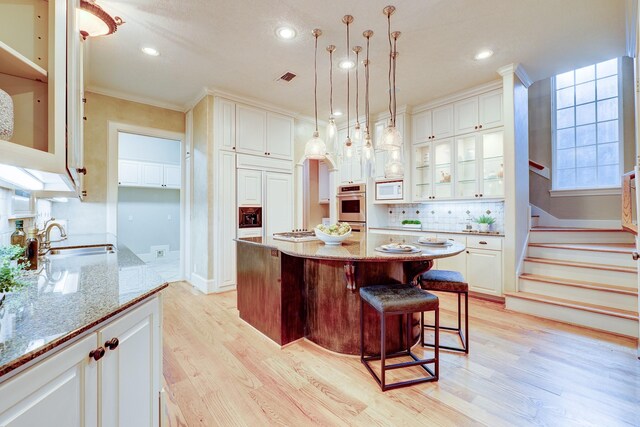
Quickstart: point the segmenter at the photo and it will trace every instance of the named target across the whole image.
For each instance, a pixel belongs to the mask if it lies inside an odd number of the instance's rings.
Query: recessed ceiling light
[[[296,32],[293,28],[289,27],[279,27],[276,31],[276,36],[281,39],[288,40],[295,38],[296,34]]]
[[[339,68],[347,70],[350,69],[354,68],[355,64],[354,61],[350,60],[343,60],[338,63]]]
[[[488,49],[484,50],[483,50],[477,53],[474,58],[476,60],[481,60],[486,59],[492,56],[495,53],[491,50]]]
[[[333,114],[336,117],[341,116],[344,114],[340,111],[335,110]]]
[[[144,54],[151,56],[159,56],[160,54],[160,53],[157,49],[150,47],[142,47],[141,49]]]

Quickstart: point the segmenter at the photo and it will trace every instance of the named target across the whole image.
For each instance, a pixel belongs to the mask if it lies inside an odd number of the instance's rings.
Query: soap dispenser
[[[37,270],[38,268],[39,245],[38,234],[38,229],[34,227],[28,230],[28,237],[26,242],[26,246],[25,257],[29,264],[28,266],[28,270]]]

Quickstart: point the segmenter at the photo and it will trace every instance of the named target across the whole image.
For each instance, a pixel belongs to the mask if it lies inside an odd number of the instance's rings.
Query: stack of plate
[[[394,243],[382,245],[376,248],[376,251],[388,253],[403,254],[408,254],[421,252],[421,250],[415,246],[411,245]]]
[[[449,240],[444,238],[427,237],[423,237],[418,239],[418,244],[426,246],[437,247],[443,247],[448,246],[452,244],[452,241]]]

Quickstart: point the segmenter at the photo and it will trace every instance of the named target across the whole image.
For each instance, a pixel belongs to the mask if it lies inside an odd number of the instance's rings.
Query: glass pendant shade
[[[398,150],[402,147],[403,141],[402,136],[399,130],[393,125],[389,124],[384,130],[382,136],[381,141],[377,148],[390,151],[393,150]]]
[[[362,129],[358,123],[356,123],[354,130],[354,134],[353,139],[354,143],[359,145],[362,143],[363,135]]]
[[[362,150],[361,162],[362,170],[362,176],[365,178],[375,178],[375,151],[371,142],[370,137],[368,140],[365,136],[365,141]]]
[[[354,147],[353,143],[349,137],[346,138],[344,145],[344,157],[349,159],[353,157],[354,151]]]
[[[387,159],[385,166],[385,178],[400,178],[404,176],[404,165],[402,151],[403,150],[397,149],[395,150],[389,151]]]
[[[305,148],[305,158],[310,159],[322,160],[326,158],[326,145],[324,141],[320,138],[318,132],[314,132],[312,138],[306,143]]]
[[[337,132],[338,134],[337,128],[334,117],[330,116],[327,126],[327,130],[326,134],[328,147],[330,147],[335,153],[339,153],[339,145],[337,139]]]

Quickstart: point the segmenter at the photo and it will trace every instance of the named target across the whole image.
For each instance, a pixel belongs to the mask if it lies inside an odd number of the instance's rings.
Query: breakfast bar
[[[435,259],[457,255],[464,250],[464,246],[453,242],[439,247],[418,245],[416,236],[354,233],[340,245],[330,246],[318,240],[299,242],[277,240],[271,237],[237,239],[237,303],[241,318],[282,347],[303,337],[324,348],[338,353],[354,355],[359,354],[359,331],[360,303],[358,291],[359,287],[382,284],[404,284],[412,282],[421,274],[431,268]],[[406,326],[398,319],[388,319],[387,349],[392,352],[406,347]],[[366,351],[379,352],[379,321],[375,311],[365,309],[366,328],[365,333]],[[378,251],[381,246],[394,243],[416,245],[420,250],[415,253],[385,253]],[[417,338],[419,331],[418,315],[414,319],[412,336]]]

